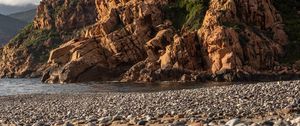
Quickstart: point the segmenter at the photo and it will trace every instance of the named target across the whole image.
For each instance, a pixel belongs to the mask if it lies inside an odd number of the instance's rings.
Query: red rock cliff
[[[72,0],[45,0],[40,3],[37,9],[37,14],[33,22],[25,28],[13,39],[8,44],[4,46],[3,51],[0,62],[0,77],[36,77],[41,76],[46,65],[45,63],[45,59],[49,55],[49,51],[61,44],[65,41],[67,41],[76,36],[82,31],[84,27],[89,25],[95,23],[97,16],[96,7],[94,1],[86,0],[79,0],[75,2]]]
[[[90,80],[103,80],[118,79],[124,81],[146,81],[169,80],[179,80],[181,79],[194,81],[203,79],[203,75],[221,73],[225,71],[242,71],[246,73],[266,69],[271,69],[275,65],[279,55],[283,53],[282,46],[287,43],[287,37],[283,29],[282,19],[269,0],[212,0],[207,11],[201,28],[196,31],[179,31],[174,28],[163,9],[164,6],[168,6],[173,1],[137,0],[127,0],[123,1],[111,0],[96,0],[99,19],[95,25],[86,31],[85,38],[73,40],[52,51],[48,62],[51,66],[43,78],[45,82],[58,82],[62,83],[67,82],[74,82]]]
[[[42,80],[43,82],[52,83],[63,83],[102,80],[139,81],[143,82],[148,81],[180,80],[187,81],[199,81],[207,79],[226,80],[230,81],[234,80],[238,77],[238,73],[244,75],[259,74],[263,71],[264,72],[270,73],[282,70],[281,67],[277,68],[279,56],[284,53],[283,46],[287,44],[287,36],[284,31],[284,26],[280,15],[272,4],[270,0],[211,0],[207,6],[208,10],[204,14],[203,22],[201,17],[189,17],[189,25],[194,25],[190,23],[199,23],[201,27],[194,29],[190,29],[184,24],[182,28],[178,28],[177,11],[167,11],[167,8],[172,8],[179,0],[97,0],[93,1],[81,0],[75,4],[74,1],[65,0],[63,1],[43,1],[38,8],[38,13],[33,24],[35,29],[45,29],[49,30],[54,29],[59,32],[63,42],[59,47],[51,51],[49,58],[43,70],[44,74]],[[12,59],[6,60],[0,62],[1,68],[7,70],[1,75],[10,75],[14,73],[21,73],[11,69],[17,63],[13,64],[16,61],[15,56],[7,56],[10,50],[13,55],[16,51],[7,45],[4,50],[4,56]],[[29,60],[24,60],[19,64],[24,64],[24,61],[30,63],[30,56],[24,55]],[[21,68],[32,68],[28,64]],[[65,32],[71,33],[71,35],[63,34]],[[31,54],[30,52],[22,51],[26,54]],[[191,19],[200,19],[193,22]],[[4,66],[10,64],[9,68]],[[171,19],[169,15],[174,15]]]

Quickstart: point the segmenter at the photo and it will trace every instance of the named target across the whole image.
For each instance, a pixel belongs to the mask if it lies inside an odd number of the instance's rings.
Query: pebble
[[[184,121],[174,121],[173,124],[173,126],[185,126],[186,122]]]
[[[143,120],[141,120],[137,122],[137,125],[146,125],[147,121]]]
[[[264,126],[273,126],[274,124],[275,123],[269,120],[266,121],[261,124]]]
[[[273,126],[289,126],[288,122],[284,121],[286,120],[278,119],[280,120],[275,121]]]
[[[72,123],[68,122],[67,122],[62,126],[74,126]]]
[[[100,123],[107,123],[113,119],[109,116],[105,117],[103,117],[98,120]]]
[[[287,82],[282,82],[278,85],[274,82],[264,82],[235,85],[208,87],[192,89],[173,90],[169,91],[145,92],[114,92],[100,93],[78,94],[45,94],[9,96],[0,96],[0,121],[0,125],[6,123],[23,125],[27,124],[31,125],[35,122],[44,122],[51,125],[77,125],[78,120],[82,120],[82,124],[98,125],[121,124],[130,124],[135,125],[144,123],[148,124],[177,125],[197,124],[199,122],[208,123],[205,125],[225,125],[232,126],[248,124],[255,125],[262,124],[267,125],[293,124],[295,125],[299,124],[300,117],[295,114],[295,110],[299,110],[300,86],[299,81],[289,81]],[[262,119],[256,124],[250,122],[241,122],[246,118],[250,121],[252,117]],[[282,111],[282,108],[287,108],[290,110],[282,115],[277,113],[277,110]],[[263,119],[259,117],[266,115],[281,118]],[[230,120],[221,124],[218,120]],[[233,117],[239,117],[240,119]]]
[[[94,123],[90,122],[86,125],[89,126],[98,126]]]
[[[219,125],[217,123],[213,121],[213,122],[208,123],[208,126],[214,126]]]
[[[137,118],[132,118],[131,120],[130,118],[129,124],[133,124],[133,125],[137,124],[139,120],[135,119]]]
[[[31,126],[44,126],[44,122],[39,121],[35,123]]]
[[[243,123],[239,123],[235,125],[233,126],[247,126],[247,125]]]
[[[296,118],[291,121],[292,124],[300,124],[300,116]]]
[[[235,125],[240,123],[240,119],[239,118],[236,118],[232,119],[227,122],[226,122],[225,126],[235,126]]]
[[[114,117],[113,115],[112,121],[122,120],[123,118],[123,117],[119,115],[115,115]]]

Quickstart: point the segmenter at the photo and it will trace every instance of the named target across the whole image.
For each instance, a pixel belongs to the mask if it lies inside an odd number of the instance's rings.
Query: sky
[[[0,4],[8,5],[13,6],[20,6],[28,4],[38,4],[40,0],[0,0]]]

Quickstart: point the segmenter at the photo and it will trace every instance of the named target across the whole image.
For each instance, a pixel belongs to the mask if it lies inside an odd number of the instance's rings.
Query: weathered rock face
[[[289,71],[295,68],[279,67],[277,62],[280,55],[284,53],[283,47],[287,42],[287,36],[284,31],[281,17],[272,4],[270,0],[211,0],[209,4],[208,9],[204,15],[192,19],[189,14],[187,21],[190,23],[184,23],[183,28],[178,29],[178,19],[170,18],[169,15],[176,15],[177,11],[167,12],[169,5],[174,10],[182,10],[182,7],[177,9],[173,7],[180,0],[97,0],[93,1],[81,0],[75,4],[73,0],[55,1],[42,1],[38,9],[38,14],[35,19],[34,24],[34,29],[43,29],[50,30],[54,29],[60,33],[68,31],[72,33],[72,37],[65,37],[61,33],[60,35],[64,44],[59,43],[59,47],[51,51],[47,64],[43,62],[37,62],[41,65],[32,64],[34,60],[31,50],[37,48],[30,48],[20,51],[16,45],[7,45],[4,49],[4,62],[0,60],[0,69],[3,68],[2,76],[14,76],[27,75],[40,69],[45,72],[41,81],[49,83],[66,83],[99,80],[111,80],[149,82],[154,81],[198,81],[210,79],[234,81],[236,76],[241,76],[255,74],[259,74],[259,71],[266,71],[270,73],[274,70],[279,71],[283,70]],[[51,43],[56,43],[52,40],[43,41],[43,46],[51,47]],[[200,28],[193,30],[198,27],[191,26],[194,22],[202,24]],[[79,29],[81,29],[76,38],[73,32]],[[197,12],[190,9],[188,12]],[[11,69],[6,69],[9,64]],[[57,5],[62,5],[58,9]],[[19,45],[23,42],[18,41]],[[21,59],[18,55],[22,54]]]
[[[282,19],[269,0],[256,0],[252,1],[246,0],[211,0],[208,11],[207,11],[201,28],[197,31],[183,31],[179,32],[173,26],[172,21],[167,19],[163,8],[173,2],[171,1],[158,1],[150,0],[146,1],[132,0],[123,1],[109,0],[96,0],[96,4],[98,12],[98,19],[97,23],[87,29],[85,34],[85,38],[77,40],[73,40],[52,51],[50,58],[48,62],[51,66],[43,77],[43,81],[52,83],[57,82],[73,82],[95,80],[121,79],[123,81],[161,81],[165,80],[188,81],[197,81],[209,78],[203,75],[224,74],[239,71],[252,72],[256,70],[269,69],[273,67],[277,60],[279,55],[283,53],[282,47],[287,41],[287,37],[283,29]],[[228,80],[234,79],[230,76],[224,78]],[[113,74],[101,74],[104,72]],[[94,77],[87,77],[90,75]]]
[[[282,55],[283,51],[282,47],[287,43],[287,36],[284,31],[281,17],[272,5],[270,0],[224,0],[220,1],[216,0],[211,0],[210,9],[208,10],[204,20],[202,28],[198,32],[198,34],[204,49],[207,54],[206,61],[208,61],[208,68],[214,73],[224,70],[228,70],[243,69],[243,66],[251,67],[255,70],[272,68],[280,55]]]
[[[120,75],[126,71],[132,65],[146,58],[146,52],[144,48],[145,43],[152,38],[156,31],[155,26],[164,22],[161,10],[158,9],[160,3],[152,2],[132,1],[126,2],[108,1],[98,0],[96,2],[99,15],[99,19],[97,23],[86,30],[85,38],[76,41],[72,40],[52,51],[48,62],[50,66],[43,78],[43,81],[51,83],[58,82],[62,83],[65,82],[73,82],[102,79],[103,80],[110,80],[116,78],[120,78]],[[87,77],[93,74],[93,77]]]
[[[41,76],[45,68],[47,59],[50,51],[65,41],[69,40],[75,36],[77,36],[75,31],[80,32],[82,28],[88,25],[95,23],[97,18],[95,2],[87,0],[80,0],[76,1],[70,0],[43,0],[37,10],[37,14],[32,24],[30,24],[23,29],[15,38],[10,41],[10,43],[4,46],[0,62],[0,77],[36,77]]]
[[[201,71],[204,65],[202,59],[201,49],[196,32],[187,32],[180,36],[180,35],[176,34],[174,30],[170,29],[164,29],[157,33],[157,34],[154,38],[147,42],[145,47],[147,51],[148,57],[146,60],[139,63],[135,65],[128,71],[124,74],[122,81],[156,81],[160,80],[165,81],[172,80],[179,81],[185,76],[190,76],[182,81],[196,81],[200,80]]]
[[[257,71],[265,69],[273,69],[274,66],[280,55],[282,55],[283,51],[282,47],[287,43],[287,36],[284,31],[282,20],[280,16],[269,0],[265,1],[261,0],[255,0],[251,1],[247,0],[211,0],[209,8],[206,13],[203,23],[196,36],[191,33],[185,32],[182,38],[175,34],[173,41],[172,39],[166,46],[161,48],[161,45],[157,44],[160,49],[164,50],[158,61],[162,65],[159,67],[153,67],[154,63],[145,61],[135,66],[126,73],[123,79],[125,81],[132,81],[136,80],[141,81],[152,81],[168,79],[165,75],[168,75],[173,78],[170,80],[181,80],[185,81],[187,75],[190,77],[186,80],[192,81],[199,80],[199,71],[206,71],[207,73],[214,74],[211,79],[220,75],[225,76],[220,78],[230,81],[235,80],[236,72],[241,71],[246,74],[251,73],[256,74]],[[147,55],[152,59],[157,56],[153,56],[153,51]],[[160,72],[165,70],[169,71],[175,70],[175,72]],[[179,75],[173,75],[172,73],[179,73]],[[154,38],[156,44],[158,39]],[[203,79],[207,79],[205,75]],[[178,72],[179,70],[183,72]]]
[[[35,29],[49,29],[47,30],[55,29],[58,31],[62,31],[69,32],[73,30],[78,29],[91,24],[95,22],[97,15],[96,11],[95,2],[91,0],[80,0],[76,1],[72,0],[45,0],[40,3],[40,4],[37,9],[37,13],[35,18],[34,21],[34,25]]]

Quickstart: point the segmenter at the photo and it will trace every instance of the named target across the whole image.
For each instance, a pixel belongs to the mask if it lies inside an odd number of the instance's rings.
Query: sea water
[[[228,85],[228,83],[181,83],[171,82],[149,83],[130,83],[108,82],[94,82],[82,83],[60,84],[46,84],[41,82],[40,79],[0,79],[0,96],[16,95],[31,94],[44,94],[67,93],[90,93],[113,92],[143,92],[164,91],[171,90],[192,89],[197,88],[208,87],[213,86]]]

